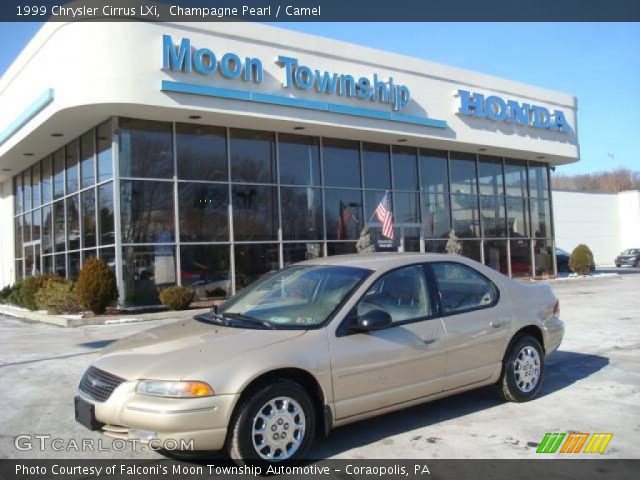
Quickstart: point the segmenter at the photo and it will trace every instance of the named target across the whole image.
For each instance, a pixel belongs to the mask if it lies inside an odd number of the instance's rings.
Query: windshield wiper
[[[261,326],[268,329],[274,329],[275,327],[269,322],[265,320],[262,320],[242,314],[236,313],[225,313],[223,315],[231,319],[236,319],[257,325]]]
[[[197,320],[202,321],[206,323],[212,323],[224,326],[230,326],[229,320],[219,313],[210,312],[207,313],[196,315],[193,318]]]

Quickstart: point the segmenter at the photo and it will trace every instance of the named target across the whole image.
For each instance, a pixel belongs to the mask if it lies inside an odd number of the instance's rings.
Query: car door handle
[[[503,326],[504,324],[505,323],[501,320],[492,320],[490,323],[490,325],[494,328],[499,328]]]

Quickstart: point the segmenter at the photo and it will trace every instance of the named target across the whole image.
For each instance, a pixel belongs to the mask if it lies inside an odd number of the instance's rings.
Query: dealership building
[[[465,255],[514,277],[555,275],[553,212],[549,183],[550,168],[579,160],[575,97],[508,80],[355,45],[258,24],[234,23],[76,23],[46,23],[0,79],[0,226],[0,283],[5,285],[29,275],[52,271],[74,279],[88,257],[100,256],[116,271],[122,306],[157,305],[159,288],[177,284],[192,286],[200,299],[231,295],[262,274],[305,259],[354,252],[363,227],[369,226],[372,245],[380,251],[443,252],[453,231]],[[374,211],[389,191],[394,227],[392,239],[385,238]]]

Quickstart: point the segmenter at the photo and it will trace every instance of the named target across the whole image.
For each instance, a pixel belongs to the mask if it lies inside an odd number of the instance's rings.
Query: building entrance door
[[[423,252],[424,250],[421,232],[422,232],[421,225],[408,224],[410,225],[401,225],[396,227],[396,231],[398,236],[398,252]]]
[[[41,240],[36,240],[38,241],[26,242],[23,245],[24,271],[25,276],[35,276],[41,274]]]

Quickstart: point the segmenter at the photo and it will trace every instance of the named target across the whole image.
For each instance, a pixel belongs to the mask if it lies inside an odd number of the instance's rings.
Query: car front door
[[[439,288],[446,339],[446,379],[443,386],[448,390],[480,382],[489,378],[501,367],[502,353],[509,329],[510,318],[503,313],[499,305],[499,290],[488,278],[469,266],[455,262],[435,262],[429,264]]]
[[[412,265],[393,270],[379,277],[371,286],[329,340],[330,345],[336,419],[342,419],[427,396],[442,391],[445,368],[445,345],[443,321],[437,314],[435,290],[428,288],[425,266],[421,265]],[[390,314],[393,323],[388,327],[380,330],[360,332],[349,329],[357,323],[357,318],[371,310],[383,310]]]

